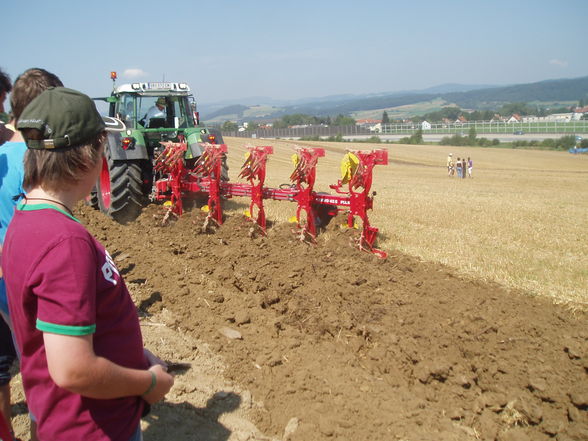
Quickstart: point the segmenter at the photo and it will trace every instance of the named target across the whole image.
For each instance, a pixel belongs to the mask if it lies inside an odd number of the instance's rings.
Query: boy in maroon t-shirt
[[[27,144],[24,184],[27,194],[17,208],[4,243],[2,266],[6,277],[9,305],[17,342],[21,352],[21,370],[27,401],[38,422],[38,435],[41,440],[130,441],[142,440],[139,421],[146,403],[154,403],[163,398],[173,384],[173,378],[157,358],[144,349],[137,314],[124,282],[108,252],[73,216],[72,207],[89,193],[99,175],[106,136],[105,125],[89,97],[74,90],[58,87],[48,89],[32,101],[21,114],[17,127],[22,132]]]

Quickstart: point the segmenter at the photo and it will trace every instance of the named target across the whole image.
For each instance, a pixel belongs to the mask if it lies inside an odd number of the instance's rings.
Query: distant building
[[[574,111],[572,118],[574,120],[580,120],[584,117],[583,116],[588,114],[588,106],[583,106],[585,107],[577,107]]]
[[[521,119],[519,122],[529,123],[534,122],[532,123],[539,122],[569,122],[572,120],[576,119],[575,114],[577,113],[573,113],[569,112],[571,113],[566,113],[552,114],[542,117],[531,115],[523,117]]]
[[[454,124],[462,124],[467,122],[467,119],[462,115],[461,115],[455,120]]]
[[[377,124],[381,124],[382,122],[382,120],[370,119],[359,119],[361,120],[356,120],[356,125],[367,127],[367,126],[371,126]]]
[[[421,129],[424,130],[431,130],[432,126],[430,125],[432,124],[426,121],[423,121],[421,124]]]
[[[522,122],[522,117],[518,114],[515,113],[505,122],[510,123],[518,123]]]
[[[545,121],[545,117],[540,117],[532,115],[530,115],[522,117],[521,122],[525,123],[528,122],[536,122]]]
[[[380,122],[373,125],[369,126],[369,130],[376,133],[381,133],[382,131],[382,126],[381,122]]]
[[[572,120],[573,112],[568,112],[570,113],[565,113],[551,114],[545,118],[549,118],[549,121],[558,122],[568,122]]]

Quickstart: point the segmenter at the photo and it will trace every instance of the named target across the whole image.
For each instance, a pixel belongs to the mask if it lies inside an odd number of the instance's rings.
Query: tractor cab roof
[[[192,94],[190,88],[186,83],[168,82],[145,82],[139,83],[123,84],[114,88],[113,93],[115,95],[126,93],[134,93],[140,95],[150,96],[173,95],[184,95],[188,96]]]

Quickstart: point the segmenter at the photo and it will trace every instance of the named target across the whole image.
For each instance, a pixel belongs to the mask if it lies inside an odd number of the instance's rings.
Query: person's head
[[[166,105],[166,101],[164,97],[159,97],[156,102],[156,106],[157,106],[159,110],[163,110],[164,109]]]
[[[28,148],[25,154],[23,187],[28,191],[39,186],[46,191],[54,191],[75,186],[84,178],[86,173],[97,166],[102,157],[103,145],[106,139],[105,124],[94,103],[89,97],[77,91],[62,87],[51,87],[32,100],[22,112],[16,126],[22,133]]]
[[[0,113],[5,112],[4,107],[4,102],[8,93],[10,93],[12,87],[11,82],[9,76],[0,69]]]
[[[10,100],[11,104],[13,119],[17,122],[25,107],[35,98],[50,87],[62,87],[63,83],[56,75],[40,68],[31,68],[22,73],[16,80],[14,84]]]

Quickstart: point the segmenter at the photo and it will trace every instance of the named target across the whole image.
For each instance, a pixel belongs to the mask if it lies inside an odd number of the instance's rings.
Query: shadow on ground
[[[232,392],[216,392],[207,402],[205,407],[196,407],[186,402],[182,403],[171,403],[163,402],[153,407],[151,413],[143,419],[143,435],[144,441],[157,441],[165,439],[177,441],[224,441],[228,440],[232,432],[219,421],[221,415],[232,412],[239,408],[241,401],[241,396]]]

